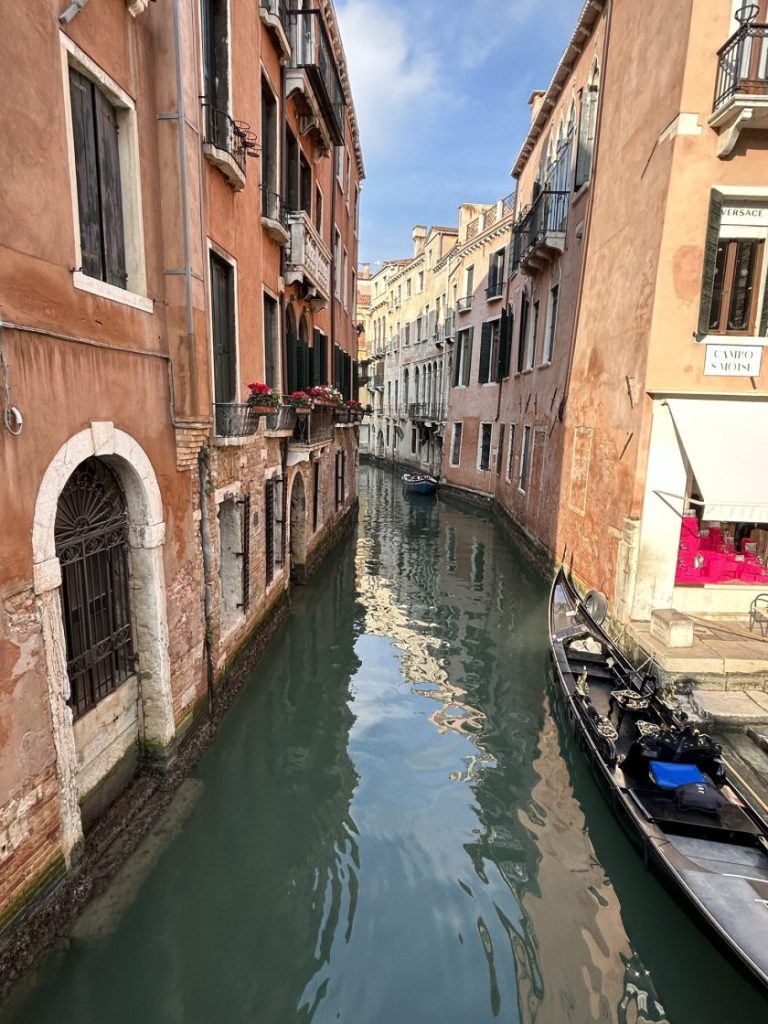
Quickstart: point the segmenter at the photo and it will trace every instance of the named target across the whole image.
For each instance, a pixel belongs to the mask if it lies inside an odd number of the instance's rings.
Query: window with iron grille
[[[482,471],[487,471],[490,467],[490,457],[492,433],[492,423],[480,423],[480,433],[478,441],[478,468]]]
[[[83,462],[70,477],[59,498],[55,527],[55,545],[62,572],[61,600],[66,642],[67,668],[71,687],[70,704],[75,719],[91,709],[134,673],[133,645],[128,580],[127,544],[128,524],[125,501],[118,479],[109,467],[99,459],[91,458]]]

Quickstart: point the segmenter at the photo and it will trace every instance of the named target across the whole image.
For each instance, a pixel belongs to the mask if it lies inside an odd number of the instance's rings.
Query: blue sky
[[[361,200],[360,262],[409,256],[414,223],[454,225],[460,202],[490,202],[513,191],[514,183],[508,172],[529,125],[528,97],[535,88],[546,88],[571,33],[584,0],[337,0],[336,4],[360,128],[367,176]]]

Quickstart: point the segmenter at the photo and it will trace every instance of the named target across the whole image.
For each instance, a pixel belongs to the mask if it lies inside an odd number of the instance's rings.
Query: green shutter
[[[482,324],[481,337],[481,342],[478,377],[478,383],[482,384],[490,382],[491,331],[492,333],[492,325],[489,321]]]
[[[470,384],[470,376],[472,359],[474,327],[469,327],[465,339],[465,348],[463,372],[463,377],[462,382],[465,386]]]
[[[86,275],[100,279],[104,278],[101,238],[101,226],[97,156],[93,101],[93,84],[75,69],[70,68],[69,72],[79,220],[82,270]]]
[[[710,318],[716,264],[723,202],[723,194],[713,188],[710,195],[710,199],[705,246],[697,332],[698,336],[702,338],[708,334]]]
[[[510,353],[511,345],[510,328],[511,320],[507,311],[502,311],[500,330],[500,334],[498,364],[496,380],[501,380],[509,376],[510,364]]]
[[[97,135],[103,240],[105,264],[105,279],[109,283],[125,289],[127,282],[121,185],[118,142],[118,128],[115,108],[98,88],[94,88],[95,114]]]
[[[525,342],[527,329],[528,311],[528,297],[526,293],[523,293],[521,301],[520,321],[518,335],[518,347],[517,372],[522,372],[524,367],[525,349]]]

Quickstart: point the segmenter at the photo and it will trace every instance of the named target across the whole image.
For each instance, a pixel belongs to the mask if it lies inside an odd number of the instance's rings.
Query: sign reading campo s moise
[[[760,375],[762,346],[747,346],[719,344],[707,344],[704,374],[708,375],[756,377]]]

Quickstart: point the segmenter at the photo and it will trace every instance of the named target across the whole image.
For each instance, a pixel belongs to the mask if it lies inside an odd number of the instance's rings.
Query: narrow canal
[[[447,502],[407,498],[391,473],[362,468],[360,533],[305,590],[297,591],[292,612],[186,788],[187,819],[163,849],[148,857],[151,868],[135,893],[128,887],[80,922],[73,938],[24,987],[2,1018],[4,1024],[281,1024],[342,1021],[346,1024],[450,1024],[668,1021],[672,1024],[738,1024],[766,1019],[766,1003],[724,960],[655,881],[612,818],[574,744],[558,730],[548,683],[546,585],[489,515]]]

